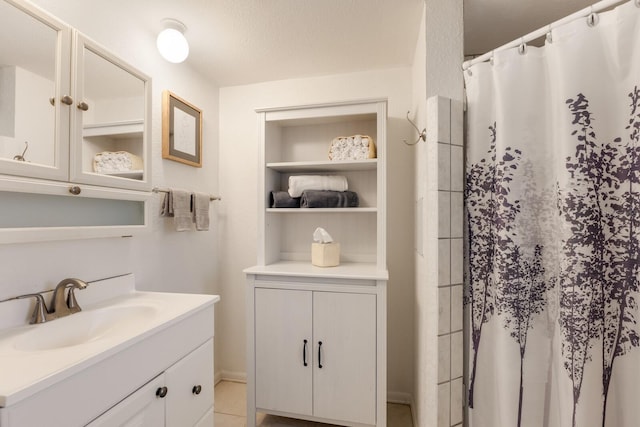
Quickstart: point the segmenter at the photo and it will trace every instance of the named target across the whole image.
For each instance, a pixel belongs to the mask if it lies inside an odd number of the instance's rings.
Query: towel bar
[[[155,187],[152,190],[152,192],[157,193],[161,192],[166,193],[168,193],[172,190],[168,189]],[[221,197],[210,195],[210,201],[222,200],[221,199]]]

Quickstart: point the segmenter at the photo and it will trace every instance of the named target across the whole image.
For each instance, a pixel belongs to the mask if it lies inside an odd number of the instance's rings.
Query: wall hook
[[[25,146],[24,150],[21,155],[16,155],[13,157],[13,161],[14,160],[25,162],[26,160],[26,158],[24,157],[28,149],[28,143],[29,142],[25,141]]]
[[[404,143],[411,146],[416,144],[421,140],[426,142],[426,128],[424,128],[421,132],[419,129],[413,121],[409,118],[410,112],[411,111],[407,111],[407,113],[406,117],[409,122],[415,129],[418,133],[419,135],[418,139],[413,143],[409,143],[405,138],[403,141]]]

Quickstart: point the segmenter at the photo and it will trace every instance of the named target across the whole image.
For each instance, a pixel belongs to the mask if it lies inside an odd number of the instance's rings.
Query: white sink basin
[[[151,323],[159,311],[159,307],[149,304],[130,305],[107,307],[91,310],[87,310],[36,326],[15,338],[14,348],[21,351],[38,351],[51,350],[81,345],[94,341],[122,334],[128,326],[134,325],[138,327]]]
[[[219,300],[219,296],[190,294],[143,292],[135,291],[132,275],[104,280],[104,285],[94,281],[85,289],[75,294],[83,311],[62,318],[51,320],[41,324],[4,327],[0,329],[0,408],[12,405],[25,398],[59,383],[70,376],[81,372],[130,348],[138,348],[153,337],[170,330],[172,326],[207,310],[213,310],[213,304]]]

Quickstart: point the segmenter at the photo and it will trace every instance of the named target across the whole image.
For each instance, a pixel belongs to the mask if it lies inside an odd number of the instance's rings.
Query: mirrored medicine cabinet
[[[58,237],[79,236],[132,234],[132,228],[145,228],[146,206],[151,189],[150,120],[151,78],[117,57],[83,34],[25,0],[0,0],[0,78],[0,203],[5,214],[0,216],[0,243],[27,240],[47,240]],[[24,212],[26,205],[31,209],[49,212],[50,219],[38,219]]]

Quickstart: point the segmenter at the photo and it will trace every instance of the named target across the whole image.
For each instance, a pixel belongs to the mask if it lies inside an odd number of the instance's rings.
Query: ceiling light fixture
[[[172,63],[181,63],[186,59],[189,53],[189,45],[184,35],[187,27],[179,21],[172,19],[166,19],[162,21],[163,29],[159,34],[157,38],[157,47],[163,58]]]

